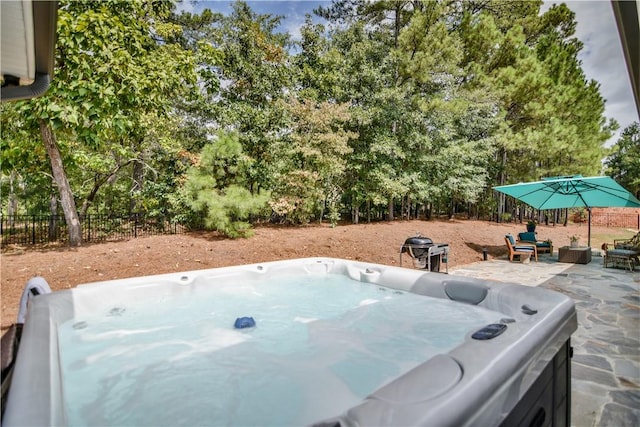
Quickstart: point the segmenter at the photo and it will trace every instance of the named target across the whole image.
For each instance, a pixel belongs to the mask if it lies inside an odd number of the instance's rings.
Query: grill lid
[[[434,244],[432,240],[430,238],[426,237],[418,236],[413,236],[415,237],[410,237],[405,240],[405,245],[420,246],[431,246]]]

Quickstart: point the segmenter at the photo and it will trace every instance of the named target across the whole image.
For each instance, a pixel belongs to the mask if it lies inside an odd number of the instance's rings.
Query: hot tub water
[[[470,332],[505,316],[482,308],[361,283],[340,275],[282,277],[261,282],[230,283],[218,286],[197,286],[190,293],[171,299],[149,295],[149,302],[132,301],[108,308],[92,317],[73,318],[59,326],[59,337],[67,417],[70,425],[84,425],[98,421],[108,425],[293,425],[308,424],[332,414],[336,415],[356,404],[374,390],[435,355],[447,352],[461,343]],[[257,327],[240,330],[232,328],[238,316],[253,316]]]
[[[457,427],[531,425],[541,421],[570,426],[570,335],[578,328],[574,302],[562,294],[542,289],[375,264],[329,258],[308,258],[93,283],[36,297],[29,307],[2,422],[3,427],[28,425],[49,426],[80,425],[299,425],[313,423],[316,427],[363,425],[390,426],[453,426]],[[253,316],[257,327],[234,329],[235,318]]]

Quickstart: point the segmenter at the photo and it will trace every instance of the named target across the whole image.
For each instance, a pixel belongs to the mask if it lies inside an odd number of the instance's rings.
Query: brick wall
[[[610,227],[625,227],[635,229],[640,229],[640,208],[592,208],[592,225],[598,225]]]

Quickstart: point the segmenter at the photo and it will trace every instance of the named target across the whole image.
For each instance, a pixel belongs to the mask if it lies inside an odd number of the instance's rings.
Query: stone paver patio
[[[572,370],[572,425],[578,427],[596,426],[611,427],[640,426],[640,272],[613,268],[604,268],[603,259],[595,253],[589,265],[558,263],[557,252],[553,256],[541,255],[538,262],[533,261],[527,264],[505,260],[490,260],[463,266],[449,270],[451,274],[515,283],[527,286],[539,286],[566,294],[575,301],[578,317],[578,329],[572,336],[571,341],[573,349]]]

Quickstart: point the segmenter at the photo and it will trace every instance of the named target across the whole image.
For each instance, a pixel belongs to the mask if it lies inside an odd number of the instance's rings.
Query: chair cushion
[[[514,246],[514,250],[521,252],[534,252],[534,248],[530,246]]]
[[[606,251],[606,255],[608,256],[617,257],[632,257],[637,256],[637,252],[632,250],[620,249],[613,249],[615,250],[610,250]]]
[[[547,242],[536,242],[536,245],[537,247],[548,248],[552,245],[551,244]]]
[[[519,240],[524,241],[536,242],[536,233],[534,232],[522,232],[518,234],[518,236]]]
[[[508,239],[512,246],[516,243],[514,238],[511,234],[507,234],[505,237]]]

